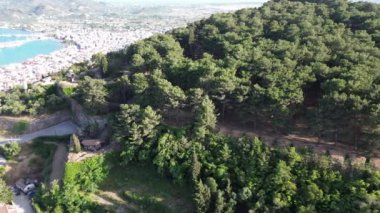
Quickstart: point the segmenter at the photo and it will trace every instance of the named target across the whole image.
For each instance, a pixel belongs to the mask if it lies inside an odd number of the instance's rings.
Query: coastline
[[[184,13],[190,8],[182,7],[176,7],[170,8],[170,17],[167,13],[159,14],[159,19],[151,17],[156,17],[155,11],[146,17],[145,14],[134,14],[130,17],[128,16],[116,18],[112,18],[102,17],[89,23],[81,22],[76,23],[66,22],[59,23],[55,21],[45,20],[37,22],[32,25],[28,24],[16,24],[0,23],[0,29],[8,29],[21,30],[42,35],[48,38],[53,38],[61,42],[65,46],[58,50],[46,55],[38,55],[23,62],[0,66],[0,91],[5,91],[13,87],[27,84],[44,83],[53,83],[49,76],[52,74],[68,68],[74,64],[90,60],[93,54],[100,52],[105,54],[123,49],[136,41],[144,39],[158,33],[164,33],[178,27],[183,27],[192,22],[206,18],[213,14],[217,13],[228,12],[248,7],[250,5],[240,4],[229,4],[225,5],[201,7],[194,14]],[[250,7],[258,7],[256,3]]]
[[[137,32],[126,31],[122,33],[116,33],[100,30],[91,30],[77,31],[73,32],[68,30],[54,32],[54,36],[48,36],[51,32],[45,33],[45,39],[54,39],[58,41],[64,46],[60,49],[49,54],[41,54],[19,63],[13,63],[0,66],[0,76],[3,76],[0,80],[0,91],[4,91],[10,89],[15,86],[41,82],[42,79],[44,83],[51,83],[49,78],[45,78],[52,74],[68,68],[73,64],[90,60],[93,54],[100,52],[105,54],[122,49],[126,46],[136,41],[152,35],[153,34],[145,31]],[[34,40],[28,40],[26,41],[21,41],[11,42],[15,45],[11,45],[4,47],[0,46],[0,48],[9,48],[29,42]]]

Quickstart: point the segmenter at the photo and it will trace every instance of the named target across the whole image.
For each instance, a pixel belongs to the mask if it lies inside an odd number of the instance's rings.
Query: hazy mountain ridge
[[[73,17],[87,15],[99,15],[107,13],[107,12],[110,7],[105,3],[88,0],[20,0],[16,1],[10,0],[0,0],[0,10],[1,8],[0,17],[1,19],[16,20],[20,20],[33,18],[37,18],[42,16],[53,17]]]

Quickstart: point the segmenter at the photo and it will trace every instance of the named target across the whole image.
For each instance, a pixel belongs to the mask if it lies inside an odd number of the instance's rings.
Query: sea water
[[[60,41],[53,39],[35,40],[30,40],[29,36],[33,34],[32,32],[22,30],[8,29],[0,28],[0,44],[3,43],[19,41],[25,41],[25,43],[20,43],[20,45],[16,46],[0,48],[0,66],[7,65],[14,63],[20,63],[27,60],[32,58],[38,55],[47,55],[53,52],[58,50],[64,46]]]

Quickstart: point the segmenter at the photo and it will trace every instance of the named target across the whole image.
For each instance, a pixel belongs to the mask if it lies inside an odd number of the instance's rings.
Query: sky
[[[196,4],[200,4],[221,3],[232,3],[230,4],[237,3],[261,3],[267,1],[265,0],[97,0],[100,1],[106,2],[123,3],[130,3],[136,5],[136,4],[141,5],[169,5],[173,4],[178,5],[182,5],[187,4],[185,5]]]
[[[169,4],[200,4],[219,3],[258,3],[267,1],[265,0],[97,0],[100,1],[109,2],[124,3],[141,4],[141,5],[164,4],[164,5]],[[366,0],[371,2],[380,3],[380,0]]]

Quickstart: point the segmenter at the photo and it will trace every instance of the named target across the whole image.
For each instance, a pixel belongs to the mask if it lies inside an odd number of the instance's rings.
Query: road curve
[[[0,141],[0,145],[8,143],[14,141],[20,143],[25,143],[29,142],[34,139],[43,136],[61,136],[76,133],[79,129],[79,127],[71,121],[66,121],[48,128],[34,132],[35,133],[26,134],[10,138],[1,139]]]

